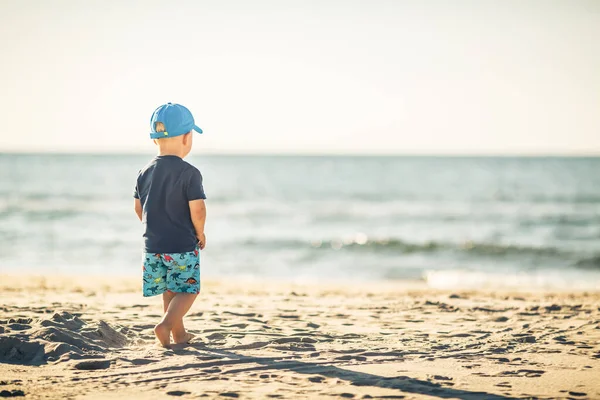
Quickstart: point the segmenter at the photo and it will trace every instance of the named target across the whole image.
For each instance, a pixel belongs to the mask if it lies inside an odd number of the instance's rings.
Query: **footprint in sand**
[[[85,360],[87,361],[82,361],[75,364],[73,366],[74,369],[83,370],[94,370],[105,369],[109,368],[111,364],[111,360]]]
[[[349,354],[360,353],[365,351],[367,350],[363,348],[359,348],[357,349],[353,349],[335,350],[336,349],[330,351],[333,353],[344,354]],[[379,355],[382,353],[375,353],[375,355]]]
[[[255,313],[238,313],[227,311],[225,311],[221,314],[226,314],[241,317],[255,317],[260,316],[258,317],[262,316]]]
[[[275,343],[280,344],[293,343],[317,343],[318,341],[314,339],[308,337],[302,336],[298,337],[289,337],[277,339],[272,342]]]
[[[230,348],[230,350],[242,350],[257,349],[268,346],[271,342],[254,342],[252,343],[235,346]]]
[[[161,360],[155,359],[134,359],[130,360],[124,360],[134,365],[145,365],[160,361]]]
[[[454,380],[453,379],[453,378],[440,375],[433,375],[431,378],[435,380],[448,381]]]
[[[558,311],[559,311],[563,308],[561,306],[554,304],[553,305],[544,307],[547,312]]]
[[[214,333],[212,334],[207,336],[206,339],[213,341],[220,340],[222,340],[226,338],[226,336],[220,333]]]
[[[202,317],[204,313],[202,312],[194,312],[196,313],[191,313],[186,316],[188,317]]]
[[[272,348],[277,350],[284,351],[292,351],[299,352],[314,351],[316,350],[314,346],[311,344],[305,344],[299,343],[301,344],[290,344],[286,346],[273,346]]]
[[[34,321],[33,320],[32,318],[20,318],[14,319],[12,318],[8,320],[8,323],[16,323],[25,324],[29,324]]]
[[[526,377],[531,378],[541,377],[546,371],[542,370],[538,370],[520,369],[521,370],[513,371],[505,371],[501,372],[496,376],[522,376]]]
[[[191,392],[185,391],[176,390],[174,391],[170,391],[166,393],[167,395],[174,396],[182,396],[187,394],[191,394]]]
[[[21,331],[31,329],[31,325],[24,324],[18,323],[13,323],[8,325],[7,324],[7,328],[13,331]]]
[[[265,321],[254,318],[249,318],[248,321],[250,322],[254,322],[262,324],[265,324],[269,321]]]
[[[240,324],[224,325],[221,326],[224,328],[237,328],[244,329],[249,326],[247,325],[249,324],[241,323]]]
[[[9,391],[7,390],[4,390],[0,391],[0,397],[21,397],[25,396],[25,393],[21,390],[13,390]]]
[[[344,356],[336,357],[335,360],[346,361],[354,360],[359,361],[366,361],[367,359],[367,358],[363,356],[358,356],[346,355]]]

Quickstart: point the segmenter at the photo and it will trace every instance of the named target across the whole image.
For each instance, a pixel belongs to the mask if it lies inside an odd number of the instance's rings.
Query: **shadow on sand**
[[[214,361],[168,367],[169,370],[189,370],[195,368],[207,368],[227,365],[234,366],[239,364],[240,368],[227,369],[221,374],[231,374],[272,370],[284,370],[302,374],[318,375],[330,378],[335,378],[346,381],[355,386],[368,386],[382,388],[399,390],[398,396],[383,396],[387,398],[401,398],[408,393],[428,395],[433,397],[472,400],[495,400],[520,399],[515,397],[492,394],[485,392],[471,391],[449,388],[436,383],[412,378],[405,376],[387,377],[366,373],[353,371],[331,365],[332,361],[316,362],[299,361],[282,357],[265,357],[245,356],[226,350],[210,348],[202,344],[194,343],[174,351],[179,354],[189,353],[197,355],[197,351],[204,353],[212,354],[227,358],[227,360]],[[206,375],[206,371],[195,374],[186,374],[186,377]],[[242,364],[255,364],[244,368]],[[192,346],[196,351],[187,350]],[[148,380],[160,380],[160,378]]]

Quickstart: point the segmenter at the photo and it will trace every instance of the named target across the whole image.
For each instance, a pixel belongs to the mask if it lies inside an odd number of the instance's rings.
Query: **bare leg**
[[[183,328],[183,336],[176,336],[174,330],[174,339],[176,343],[180,343],[189,340],[184,328],[182,320],[184,316],[190,309],[198,294],[182,293],[175,293],[169,303],[165,314],[160,323],[155,326],[154,331],[158,339],[163,346],[167,346],[170,345],[170,332],[174,329],[175,325],[181,323],[180,328]]]
[[[183,324],[183,319],[175,322],[173,326],[171,331],[174,339],[176,343],[180,343],[180,342],[189,340],[186,333],[185,328]],[[169,291],[163,292],[163,303],[164,313],[166,313],[168,309],[170,303],[177,293]]]

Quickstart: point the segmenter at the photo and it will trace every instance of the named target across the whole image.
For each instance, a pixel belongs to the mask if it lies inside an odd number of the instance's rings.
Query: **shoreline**
[[[187,329],[197,337],[188,345],[167,349],[156,347],[152,329],[162,314],[161,296],[142,298],[138,279],[113,280],[109,277],[23,276],[0,274],[0,391],[23,392],[30,399],[106,399],[118,397],[149,399],[160,398],[200,398],[375,398],[383,396],[412,399],[450,398],[469,399],[564,398],[600,398],[600,292],[544,291],[437,290],[421,285],[335,284],[307,284],[284,282],[257,282],[203,279],[203,291],[185,319]]]
[[[352,279],[320,280],[312,278],[288,279],[284,278],[242,277],[233,278],[225,276],[212,276],[207,278],[201,277],[202,288],[221,288],[232,287],[236,289],[243,286],[255,289],[270,287],[285,289],[301,288],[315,290],[341,290],[355,293],[368,292],[374,290],[401,294],[407,291],[413,292],[452,293],[461,293],[515,294],[565,295],[563,294],[591,295],[600,294],[600,287],[592,288],[570,288],[547,285],[536,285],[532,286],[520,285],[502,285],[493,287],[489,284],[475,288],[472,284],[460,286],[443,286],[432,284],[425,279],[415,280],[404,279],[372,280],[361,282]],[[28,273],[24,275],[10,274],[0,272],[0,292],[8,292],[28,290],[57,291],[73,293],[79,293],[86,291],[113,293],[141,293],[141,277],[129,275],[67,274],[54,274]]]

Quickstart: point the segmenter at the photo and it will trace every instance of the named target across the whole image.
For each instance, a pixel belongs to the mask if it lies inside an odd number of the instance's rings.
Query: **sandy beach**
[[[214,281],[203,281],[203,291],[187,318],[187,328],[197,336],[190,344],[167,349],[156,346],[152,330],[161,313],[160,297],[142,298],[135,279],[74,278],[0,275],[0,390],[3,397],[25,395],[27,399],[204,398],[301,398],[510,399],[514,398],[565,399],[600,398],[600,293],[465,291],[432,290],[421,284],[313,285],[305,284]]]

